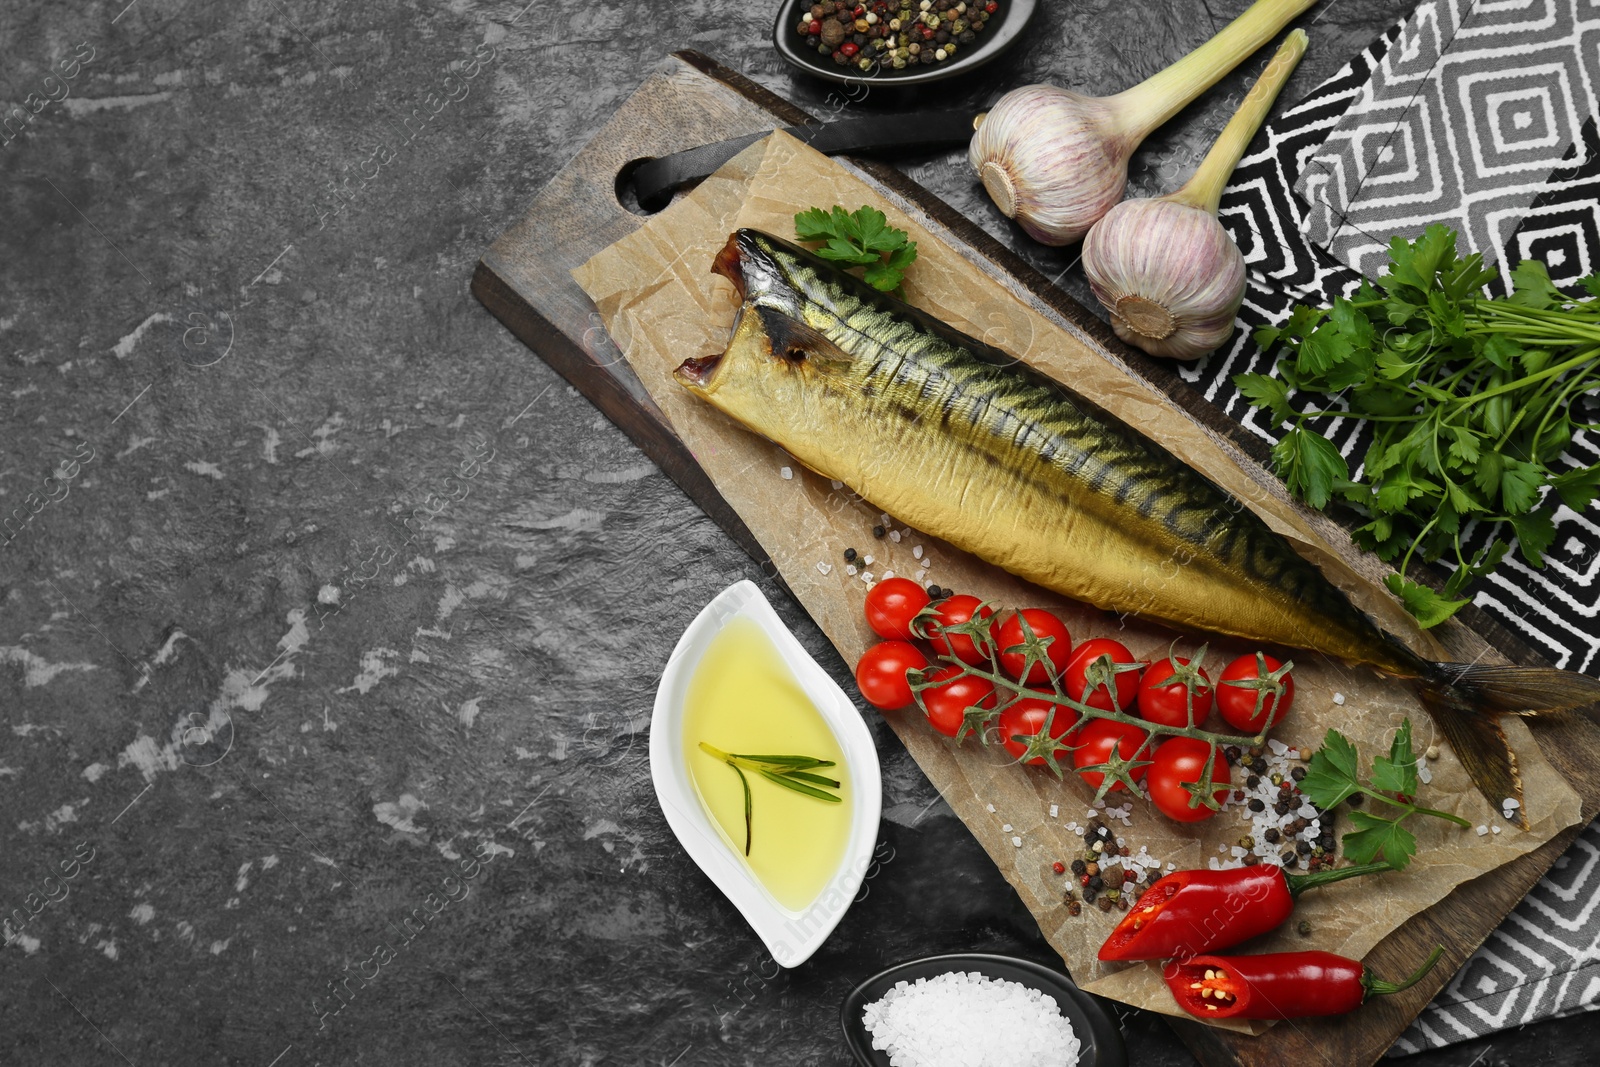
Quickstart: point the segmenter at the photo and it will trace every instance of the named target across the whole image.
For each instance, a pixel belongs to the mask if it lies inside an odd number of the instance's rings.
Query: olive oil
[[[743,860],[780,905],[796,913],[804,911],[834,878],[843,861],[851,824],[850,780],[841,749],[825,720],[799,685],[764,630],[755,621],[739,616],[726,625],[710,644],[690,680],[687,693],[682,738],[684,756],[697,794],[731,851]],[[752,801],[750,852],[745,856],[744,792],[735,769],[698,748],[702,741],[730,753],[804,755],[832,761],[836,765],[816,772],[840,781],[844,803],[829,803],[791,791],[746,770]]]

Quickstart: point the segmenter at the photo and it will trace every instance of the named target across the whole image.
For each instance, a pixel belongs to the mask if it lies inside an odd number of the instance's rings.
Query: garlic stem
[[[1309,41],[1305,31],[1297,29],[1290,33],[1248,93],[1188,182],[1180,189],[1162,199],[1190,205],[1213,215],[1217,213],[1224,187],[1233,173],[1249,144],[1266,118],[1273,104],[1306,50]]]
[[[1287,23],[1313,5],[1317,0],[1258,0],[1215,36],[1177,62],[1131,88],[1106,100],[1121,120],[1132,144],[1137,144],[1180,111],[1244,59],[1274,37]]]

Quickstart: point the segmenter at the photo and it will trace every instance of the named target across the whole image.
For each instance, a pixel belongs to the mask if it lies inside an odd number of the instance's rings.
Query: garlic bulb
[[[1296,29],[1286,39],[1190,180],[1179,190],[1162,198],[1129,200],[1115,206],[1093,227],[1084,243],[1082,261],[1093,292],[1109,312],[1117,336],[1153,355],[1191,361],[1213,350],[1229,336],[1245,289],[1245,259],[1216,217],[1222,189],[1308,45],[1305,33]]]
[[[969,161],[1002,214],[1015,219],[1031,237],[1048,245],[1064,245],[1077,241],[1123,196],[1129,157],[1145,138],[1271,38],[1316,0],[1259,0],[1205,44],[1146,81],[1112,97],[1095,98],[1047,85],[1029,85],[1005,94],[981,121],[969,146]]]

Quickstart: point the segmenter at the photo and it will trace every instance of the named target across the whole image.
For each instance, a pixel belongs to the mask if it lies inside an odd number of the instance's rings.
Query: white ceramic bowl
[[[650,744],[651,771],[658,799],[668,823],[689,855],[745,917],[779,965],[792,968],[807,960],[831,933],[854,898],[871,863],[880,820],[881,784],[879,761],[870,732],[848,696],[800,645],[753,582],[740,580],[713,599],[686,628],[663,671],[652,718]],[[721,836],[695,791],[685,762],[682,729],[688,683],[712,639],[731,620],[742,616],[760,625],[837,740],[849,771],[850,834],[839,870],[809,907],[799,913],[778,902]]]

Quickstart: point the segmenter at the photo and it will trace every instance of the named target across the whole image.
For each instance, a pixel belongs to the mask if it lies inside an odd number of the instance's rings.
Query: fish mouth
[[[721,353],[703,357],[689,357],[674,371],[674,377],[682,384],[697,391],[707,391],[710,387],[714,375],[723,358]]]
[[[736,231],[729,235],[727,242],[714,258],[711,271],[731,281],[743,302],[746,294],[746,285],[740,239],[742,231]]]

